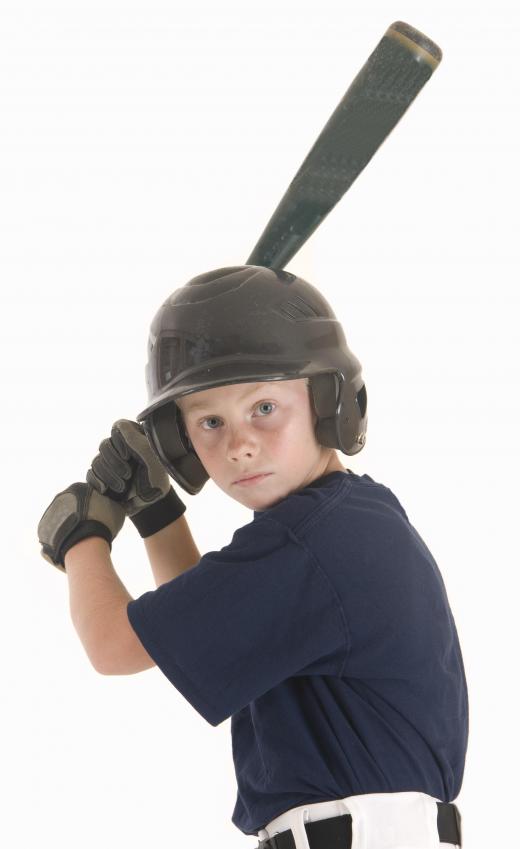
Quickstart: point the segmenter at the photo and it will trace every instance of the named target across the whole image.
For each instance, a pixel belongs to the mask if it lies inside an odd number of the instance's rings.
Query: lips
[[[248,475],[246,476],[233,482],[235,484],[236,484],[251,480],[255,478],[261,478],[262,476],[266,476],[272,473],[254,473],[256,474]]]

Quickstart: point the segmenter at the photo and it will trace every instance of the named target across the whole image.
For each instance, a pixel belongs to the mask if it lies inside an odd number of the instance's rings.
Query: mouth
[[[243,478],[237,480],[233,482],[233,484],[248,485],[252,485],[266,478],[273,473],[258,473],[258,474],[247,476]]]

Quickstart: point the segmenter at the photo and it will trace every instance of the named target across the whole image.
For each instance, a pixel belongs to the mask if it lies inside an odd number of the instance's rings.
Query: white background
[[[344,464],[391,487],[431,550],[443,574],[462,645],[470,697],[470,740],[460,804],[467,848],[503,846],[516,841],[518,773],[518,422],[519,400],[518,288],[514,283],[518,246],[518,10],[514,2],[385,2],[192,0],[191,4],[147,0],[15,1],[0,4],[0,204],[3,560],[2,631],[2,771],[0,841],[11,849],[31,847],[257,847],[257,838],[243,835],[231,822],[236,790],[228,720],[214,729],[194,711],[157,668],[136,676],[106,677],[93,671],[69,619],[67,577],[41,559],[35,527],[54,494],[82,477],[115,418],[134,418],[146,404],[144,369],[149,322],[165,298],[192,276],[217,266],[243,264],[284,190],[346,89],[393,20],[405,20],[433,38],[445,52],[441,65],[368,167],[287,269],[308,277],[331,302],[365,371],[369,418],[366,448]],[[183,494],[192,531],[201,551],[222,547],[252,513],[224,496],[210,480],[197,498]],[[114,564],[133,597],[155,587],[141,540],[130,524],[113,543]]]

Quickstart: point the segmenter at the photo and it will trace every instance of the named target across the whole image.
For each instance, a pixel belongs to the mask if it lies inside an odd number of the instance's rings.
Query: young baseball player
[[[464,668],[455,624],[438,565],[392,490],[368,476],[345,468],[337,452],[353,455],[364,447],[368,401],[360,367],[329,304],[313,286],[290,273],[253,266],[232,266],[196,276],[165,301],[152,322],[147,373],[149,404],[135,421],[119,420],[101,444],[84,483],[76,483],[54,498],[37,528],[44,558],[68,574],[72,620],[94,667],[104,674],[132,674],[156,665],[205,720],[215,727],[230,717],[238,794],[231,821],[245,834],[258,836],[261,849],[427,849],[461,845],[459,811],[452,803],[461,789],[468,736],[468,702]],[[200,555],[190,533],[183,502],[169,481],[196,495],[210,477],[224,493],[253,511],[250,519],[221,550]],[[133,600],[115,572],[110,559],[111,543],[128,515],[143,538],[158,588]]]

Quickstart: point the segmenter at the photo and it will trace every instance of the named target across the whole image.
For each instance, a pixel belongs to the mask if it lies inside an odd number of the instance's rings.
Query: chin
[[[252,510],[261,511],[266,509],[274,504],[279,499],[271,497],[270,499],[255,497],[252,495],[248,497],[245,493],[239,498],[235,495],[230,496],[236,501],[237,501],[247,508]]]

